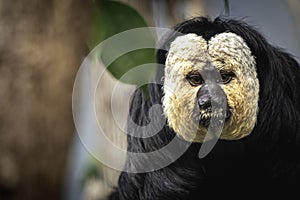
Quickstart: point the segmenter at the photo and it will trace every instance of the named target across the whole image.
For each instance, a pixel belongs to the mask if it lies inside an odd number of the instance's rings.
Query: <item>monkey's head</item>
[[[242,35],[229,30],[224,26],[225,22],[211,22],[204,18],[190,20],[175,27],[175,30],[181,31],[182,35],[173,35],[169,37],[169,41],[167,45],[168,50],[163,61],[164,67],[163,101],[164,113],[168,120],[168,125],[174,130],[176,134],[189,141],[198,142],[203,142],[206,135],[212,119],[219,120],[223,120],[223,129],[219,139],[232,140],[237,140],[249,135],[252,131],[256,124],[258,114],[260,85],[257,73],[256,56],[251,50]]]
[[[164,112],[168,120],[169,126],[171,126],[177,134],[188,140],[192,139],[196,142],[202,142],[206,134],[212,118],[223,119],[225,122],[220,138],[230,140],[239,139],[248,135],[253,129],[257,119],[259,87],[259,82],[257,76],[255,59],[243,38],[234,33],[226,32],[217,34],[207,40],[200,35],[192,33],[177,37],[171,44],[167,56],[165,65],[164,90],[164,96],[163,100]]]

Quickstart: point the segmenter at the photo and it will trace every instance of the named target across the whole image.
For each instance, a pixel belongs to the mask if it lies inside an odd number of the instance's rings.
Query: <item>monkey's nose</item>
[[[201,96],[198,100],[198,104],[200,109],[207,109],[211,107],[211,96],[209,95],[205,95]]]

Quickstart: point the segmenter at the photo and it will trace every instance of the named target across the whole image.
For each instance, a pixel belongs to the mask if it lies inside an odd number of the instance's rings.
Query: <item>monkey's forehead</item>
[[[241,36],[234,33],[227,32],[218,34],[213,37],[208,41],[207,41],[201,36],[192,33],[177,37],[171,44],[168,54],[166,63],[167,67],[170,66],[174,66],[174,63],[184,66],[189,66],[195,68],[195,70],[199,70],[207,61],[218,61],[227,62],[227,64],[230,64],[230,67],[235,67],[235,63],[246,64],[250,62],[250,65],[255,62],[250,50],[246,43]]]

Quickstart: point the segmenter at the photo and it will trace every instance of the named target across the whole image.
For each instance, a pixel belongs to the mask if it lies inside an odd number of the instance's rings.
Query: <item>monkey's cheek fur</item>
[[[249,110],[243,113],[246,115],[241,116],[241,113],[233,111],[236,109],[232,109],[230,116],[227,120],[226,116],[222,117],[213,115],[206,118],[207,121],[214,120],[220,118],[224,120],[223,129],[220,136],[220,139],[229,140],[237,140],[245,137],[249,135],[252,131],[255,125],[256,119],[256,113]],[[176,134],[180,137],[187,141],[191,142],[195,142],[202,143],[208,131],[209,125],[207,126],[203,124],[199,123],[199,118],[195,120],[195,115],[202,115],[198,113],[194,113],[194,116],[191,116],[186,113],[182,112],[179,116],[174,112],[170,112],[168,116],[173,120],[168,120],[169,127],[172,127]],[[247,114],[253,117],[246,117]],[[179,111],[180,107],[177,107],[177,111]]]
[[[165,90],[165,95],[163,99],[164,112],[168,120],[168,124],[175,132],[178,136],[189,142],[197,142],[202,143],[208,131],[208,127],[200,123],[199,120],[204,117],[207,121],[213,117],[222,119],[222,116],[206,114],[203,117],[200,111],[195,111],[196,101],[196,97],[195,95],[198,88],[182,89],[188,87],[179,85],[178,86],[179,90],[175,91]],[[228,106],[230,109],[230,116],[226,121],[226,116],[223,116],[224,124],[220,137],[220,139],[229,140],[237,140],[248,136],[252,131],[256,123],[258,108],[258,90],[251,88],[250,85],[243,85],[233,82],[232,86],[224,89],[227,96]],[[253,81],[258,84],[257,80],[253,79],[250,83]]]
[[[198,88],[189,88],[188,86],[178,84],[175,90],[165,90],[165,95],[163,99],[164,112],[168,120],[168,124],[175,132],[178,135],[184,139],[191,142],[203,142],[209,128],[198,122],[201,117],[206,117],[208,121],[214,117],[221,117],[213,114],[205,114],[202,116],[201,112],[195,110],[197,99],[196,95]],[[230,140],[237,140],[248,136],[252,131],[256,123],[258,108],[258,80],[253,77],[248,79],[248,84],[242,81],[233,80],[231,86],[225,86],[224,88],[227,98],[228,107],[230,108],[230,117],[222,116],[225,122],[219,139]],[[194,118],[198,116],[198,121]]]
[[[247,79],[250,84],[246,84],[245,82],[237,80],[233,80],[231,86],[225,86],[224,89],[227,97],[228,109],[230,108],[230,116],[226,121],[226,116],[220,116],[216,114],[201,114],[201,111],[195,109],[196,105],[196,94],[199,88],[195,87],[191,87],[180,80],[176,81],[175,83],[183,83],[181,84],[177,84],[174,88],[174,82],[170,79],[165,79],[165,84],[172,83],[171,85],[172,89],[165,87],[165,94],[163,100],[164,112],[168,120],[168,124],[175,132],[179,136],[185,140],[191,142],[197,142],[202,143],[208,131],[208,127],[198,122],[202,118],[207,118],[206,120],[212,119],[212,117],[219,118],[225,120],[222,132],[221,131],[220,139],[229,140],[237,140],[248,136],[252,131],[256,123],[258,108],[258,81],[255,77]],[[227,112],[218,112],[223,114]]]

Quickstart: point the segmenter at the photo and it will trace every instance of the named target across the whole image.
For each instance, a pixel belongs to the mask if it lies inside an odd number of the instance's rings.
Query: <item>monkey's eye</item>
[[[220,72],[223,84],[228,84],[232,79],[234,75],[232,72]]]
[[[186,78],[192,86],[198,86],[204,83],[204,81],[201,75],[199,74],[191,74],[186,77]]]

